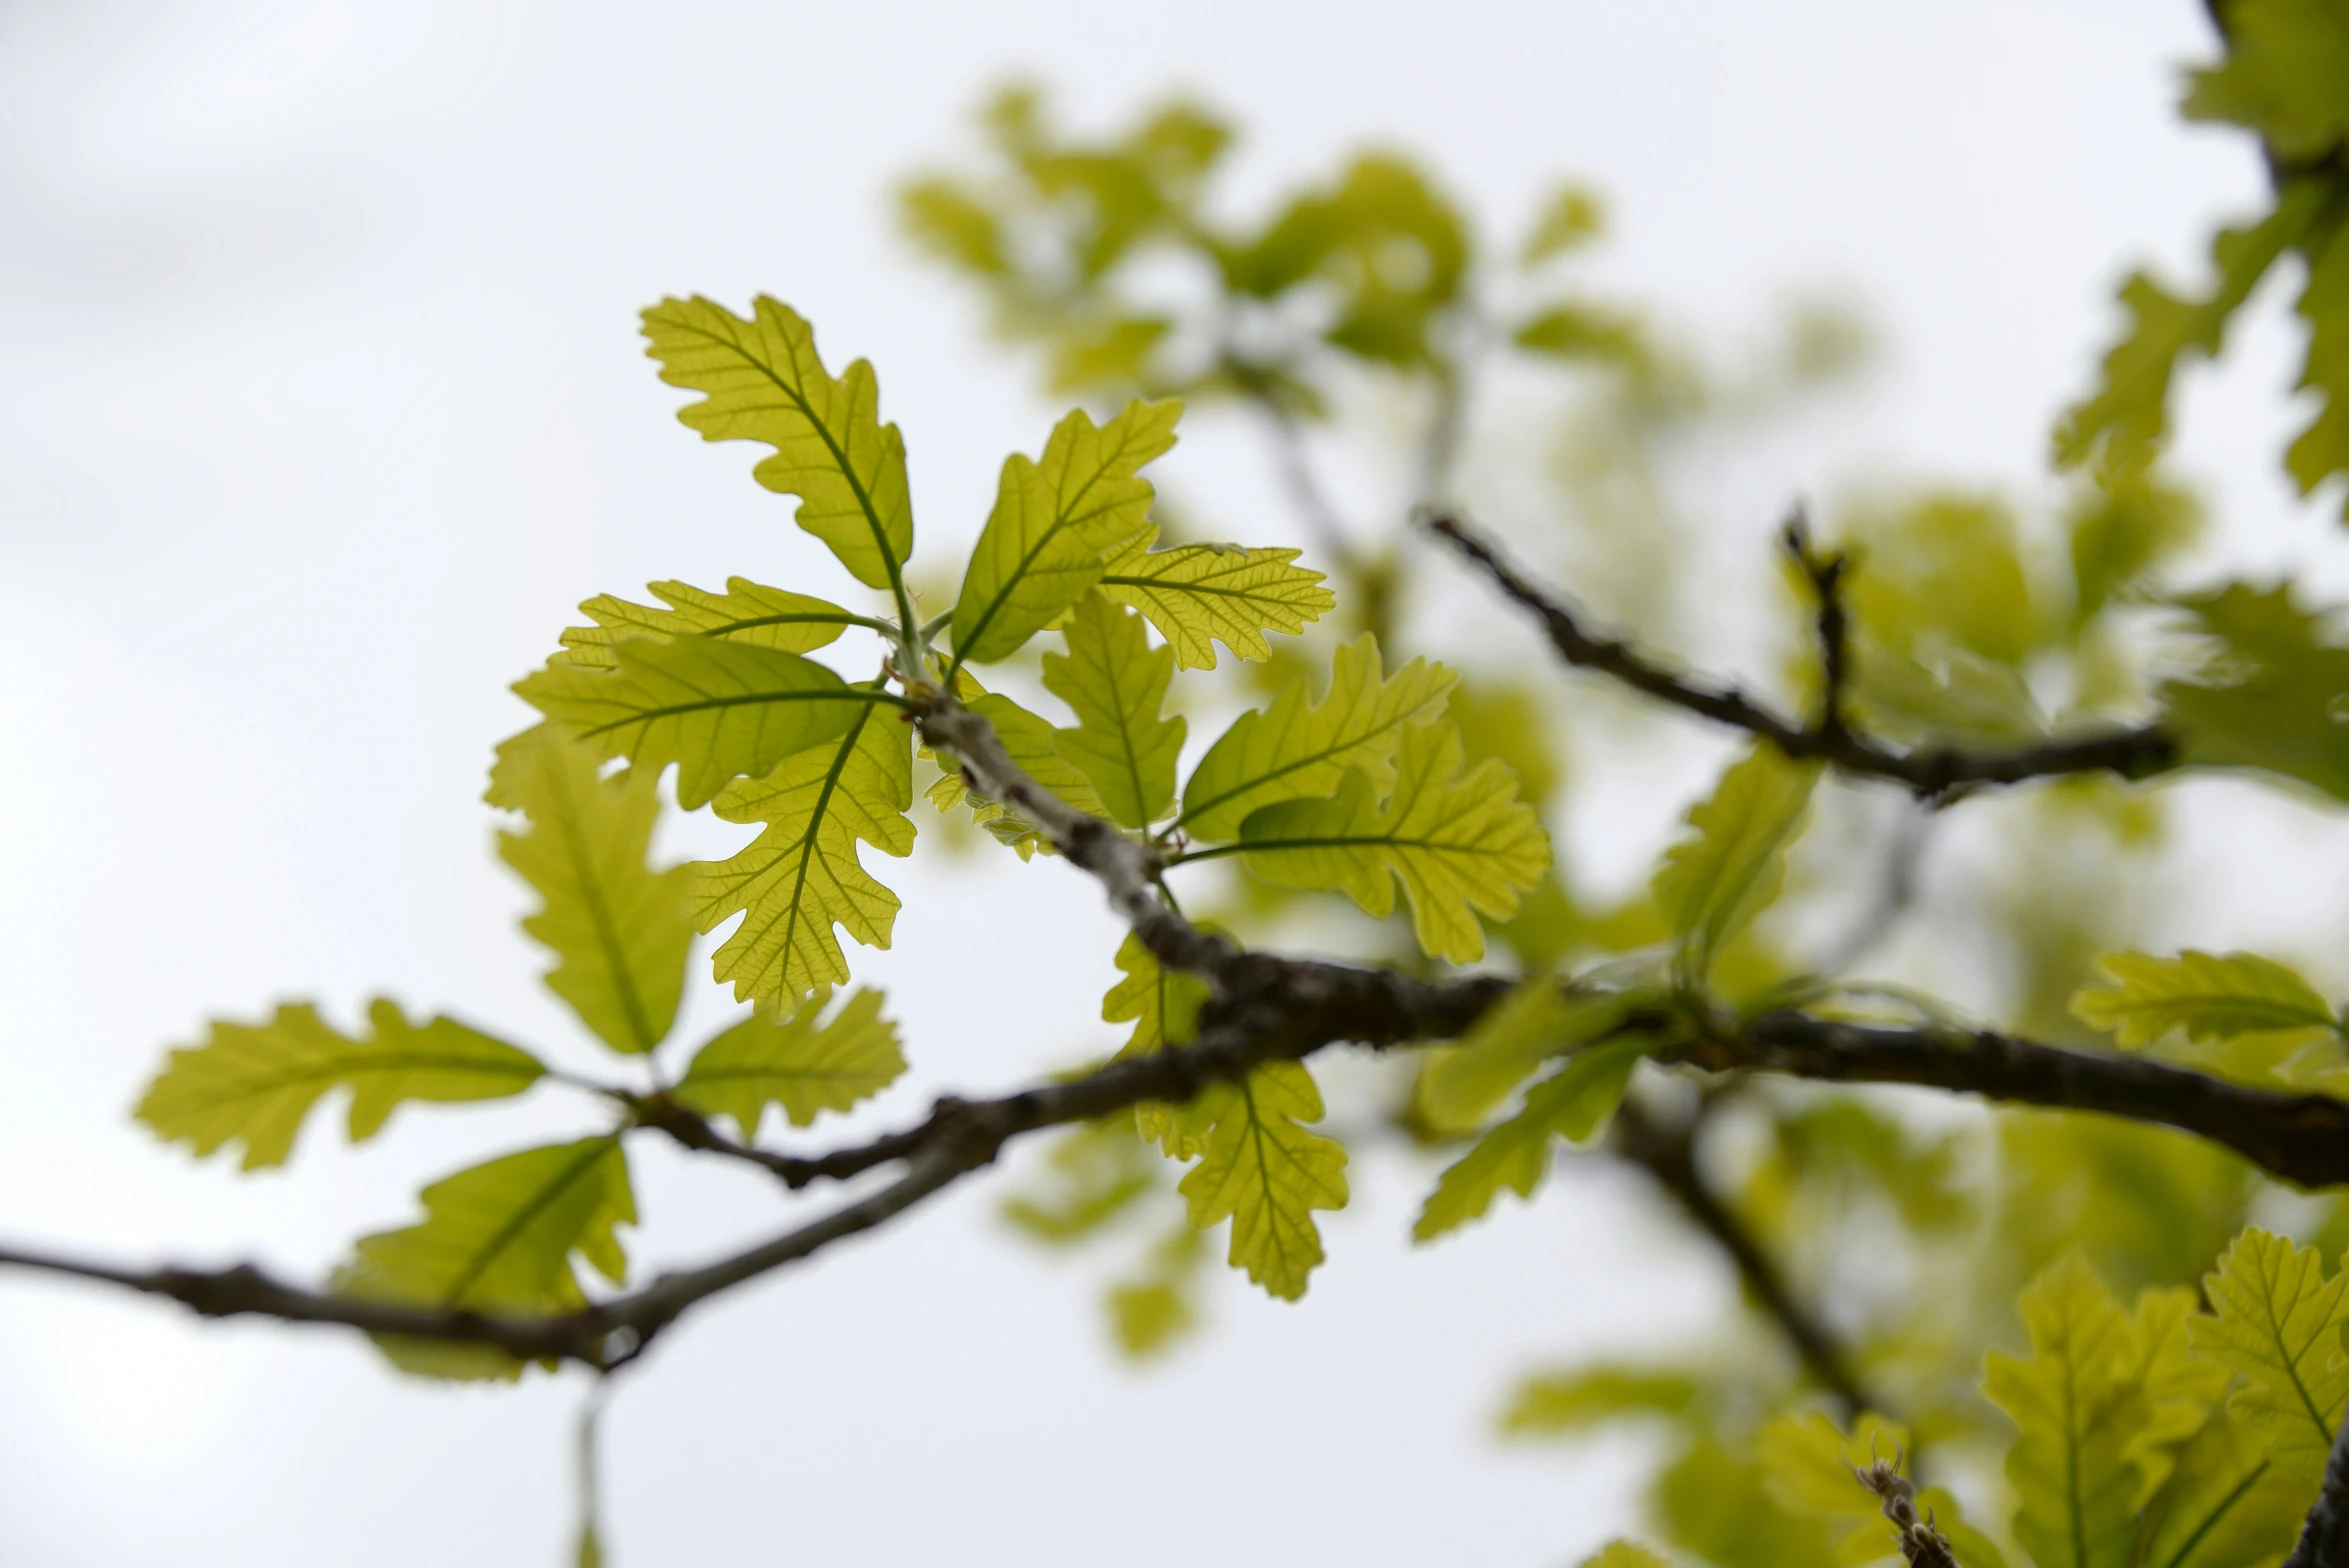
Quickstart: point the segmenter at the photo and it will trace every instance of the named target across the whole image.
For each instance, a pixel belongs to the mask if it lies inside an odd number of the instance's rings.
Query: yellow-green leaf
[[[513,687],[526,701],[595,743],[603,756],[623,756],[655,778],[670,762],[678,763],[677,800],[689,810],[705,804],[733,777],[763,777],[786,757],[846,731],[866,707],[886,699],[871,687],[850,687],[828,668],[784,650],[694,636],[665,641],[633,637],[614,646],[618,669],[609,671],[575,664],[550,664]]]
[[[2180,1453],[2174,1473],[2144,1509],[2140,1527],[2142,1568],[2234,1568],[2273,1561],[2291,1547],[2300,1530],[2313,1492],[2309,1484],[2271,1460],[2266,1436],[2222,1411],[2212,1413]]]
[[[2005,1466],[2019,1500],[2013,1531],[2040,1568],[2130,1568],[2140,1472],[2130,1460],[2129,1443],[2149,1411],[2129,1320],[2084,1259],[2070,1254],[2026,1289],[2019,1304],[2033,1354],[2026,1360],[1994,1350],[1987,1360],[1984,1391],[2014,1422],[2020,1433]]]
[[[1266,629],[1293,635],[1335,606],[1335,595],[1322,586],[1323,573],[1294,565],[1300,550],[1197,544],[1153,551],[1157,530],[1151,526],[1106,559],[1099,586],[1109,598],[1139,610],[1166,639],[1182,668],[1214,668],[1218,660],[1212,644],[1219,640],[1239,658],[1260,661],[1270,658]]]
[[[1014,763],[1032,779],[1076,809],[1099,817],[1107,813],[1089,777],[1059,749],[1059,733],[1049,722],[1002,695],[991,692],[966,701],[967,708],[990,723]],[[948,771],[928,790],[927,797],[942,814],[966,802],[972,810],[972,819],[1019,852],[1023,860],[1050,845],[1030,822],[1007,812],[1002,805],[968,790],[959,772]]]
[[[672,580],[647,585],[668,608],[653,608],[604,594],[579,606],[594,624],[564,630],[556,660],[605,669],[617,668],[613,645],[629,637],[670,637],[699,634],[804,654],[832,643],[850,625],[871,625],[870,620],[814,597],[760,585],[735,576],[721,595]]]
[[[1138,936],[1128,933],[1114,958],[1124,977],[1104,996],[1101,1012],[1106,1023],[1133,1022],[1135,1026],[1117,1059],[1153,1053],[1170,1045],[1188,1044],[1195,1036],[1197,1013],[1210,994],[1208,983],[1198,975],[1164,969]],[[1213,1120],[1204,1095],[1182,1106],[1150,1101],[1136,1107],[1136,1128],[1141,1138],[1159,1144],[1170,1158],[1196,1158],[1201,1151]]]
[[[953,638],[958,662],[991,662],[1009,655],[1081,598],[1102,576],[1105,555],[1143,531],[1154,490],[1137,471],[1173,446],[1181,404],[1134,402],[1105,427],[1097,427],[1083,410],[1074,411],[1057,426],[1038,462],[1015,453],[1003,466],[997,501],[979,540],[954,611]]]
[[[1240,1083],[1211,1085],[1199,1098],[1212,1106],[1212,1123],[1199,1162],[1179,1184],[1193,1225],[1203,1230],[1228,1218],[1232,1223],[1228,1260],[1275,1297],[1294,1300],[1304,1294],[1309,1274],[1325,1257],[1313,1211],[1342,1209],[1348,1197],[1345,1148],[1302,1125],[1320,1119],[1324,1107],[1312,1078],[1302,1063],[1277,1062],[1258,1068]]]
[[[1458,1044],[1429,1054],[1417,1084],[1416,1101],[1420,1113],[1433,1127],[1469,1131],[1543,1063],[1611,1033],[1644,995],[1636,992],[1568,991],[1545,977],[1524,984],[1484,1014]]]
[[[766,1106],[780,1104],[792,1126],[807,1126],[824,1110],[847,1110],[895,1081],[906,1068],[895,1025],[881,1015],[882,992],[861,988],[827,1018],[830,990],[820,989],[788,1016],[766,1004],[701,1047],[672,1093],[676,1100],[704,1114],[730,1116],[746,1142],[755,1139]]]
[[[861,583],[877,589],[895,588],[912,548],[913,527],[903,443],[896,426],[878,422],[876,381],[869,363],[859,359],[839,378],[829,375],[816,350],[812,327],[790,308],[764,295],[756,298],[751,320],[699,296],[689,300],[667,299],[642,314],[649,354],[661,363],[664,382],[707,394],[680,411],[679,419],[709,440],[750,439],[774,446],[776,453],[758,463],[753,476],[771,491],[799,496],[798,525],[826,543]]]
[[[1895,1461],[1912,1448],[1909,1428],[1874,1411],[1862,1411],[1852,1422],[1848,1434],[1825,1415],[1815,1411],[1800,1417],[1782,1416],[1765,1425],[1757,1444],[1765,1479],[1773,1500],[1793,1514],[1836,1520],[1881,1520],[1880,1502],[1874,1493],[1856,1481],[1852,1472],[1880,1461]]]
[[[2135,1050],[2155,1045],[2175,1032],[2198,1044],[2216,1044],[2245,1035],[2333,1030],[2337,1021],[2324,999],[2297,973],[2279,962],[2249,953],[2214,954],[2188,948],[2171,959],[2135,952],[2112,953],[2097,961],[2107,981],[2081,988],[2071,997],[2071,1012],[2090,1027],[2113,1034],[2118,1045]]]
[[[336,1289],[353,1296],[511,1316],[543,1316],[575,1311],[587,1304],[571,1261],[575,1252],[615,1284],[625,1279],[626,1261],[615,1227],[636,1222],[627,1162],[617,1134],[533,1148],[458,1172],[422,1190],[426,1219],[416,1226],[369,1236],[357,1243],[355,1260],[336,1277]],[[385,1353],[406,1370],[451,1377],[517,1377],[521,1364],[494,1348],[379,1337]]]
[[[520,758],[513,782],[531,831],[498,834],[499,855],[542,896],[542,910],[524,919],[523,928],[557,957],[544,980],[600,1039],[619,1052],[647,1053],[663,1041],[675,1019],[693,928],[687,905],[694,874],[686,865],[655,871],[646,859],[659,806],[654,769],[636,768],[608,781],[599,777],[597,751],[591,744],[551,731]]]
[[[2215,657],[2193,681],[2168,681],[2161,690],[2164,724],[2179,735],[2185,761],[2194,765],[2258,769],[2300,780],[2341,799],[2349,800],[2349,733],[2336,717],[2349,701],[2349,648],[2334,646],[2335,618],[2331,612],[2310,613],[2296,605],[2290,583],[2265,590],[2235,583],[2178,601],[2196,619],[2194,629],[2215,639]]]
[[[1618,1538],[1608,1542],[1597,1552],[1582,1561],[1579,1568],[1670,1568],[1667,1559],[1651,1549],[1630,1541]]]
[[[860,840],[895,858],[910,854],[917,830],[905,814],[911,803],[911,731],[893,711],[868,703],[845,732],[788,758],[764,779],[732,781],[717,797],[712,810],[725,821],[762,824],[760,836],[726,860],[699,863],[692,913],[704,933],[739,912],[745,918],[713,955],[714,976],[734,985],[736,997],[794,1005],[813,986],[847,981],[850,973],[834,927],[842,928],[868,947],[888,948],[900,899],[864,870],[856,848]]]
[[[1336,652],[1329,689],[1318,703],[1309,703],[1307,680],[1301,676],[1282,690],[1269,707],[1244,713],[1208,750],[1186,783],[1179,827],[1196,840],[1236,840],[1249,813],[1280,801],[1332,795],[1350,768],[1361,769],[1375,792],[1394,784],[1394,757],[1407,726],[1437,719],[1457,677],[1447,668],[1415,658],[1390,678],[1382,677],[1377,641],[1368,632]]]
[[[1457,963],[1473,962],[1483,956],[1485,941],[1478,914],[1506,921],[1550,866],[1550,845],[1532,809],[1516,799],[1515,774],[1491,758],[1462,775],[1462,747],[1456,727],[1440,723],[1410,725],[1403,734],[1392,793],[1382,804],[1374,798],[1370,778],[1357,767],[1347,770],[1333,798],[1280,802],[1255,811],[1243,823],[1241,847],[1249,870],[1278,886],[1341,889],[1375,919],[1392,914],[1396,881],[1410,894],[1415,934],[1426,953]]]
[[[1043,655],[1043,683],[1075,712],[1079,725],[1057,731],[1057,749],[1090,780],[1107,815],[1122,826],[1143,830],[1171,809],[1175,796],[1175,773],[1187,726],[1181,717],[1161,718],[1161,706],[1175,666],[1170,650],[1150,647],[1138,616],[1089,591],[1074,607],[1064,629],[1068,653]]]
[[[2336,0],[2228,0],[2225,10],[2226,55],[2219,64],[2194,71],[2183,109],[2188,118],[2229,121],[2258,132],[2276,159],[2288,163],[2315,163],[2349,143],[2349,42],[2349,7]]]
[[[2272,1458],[2283,1468],[2312,1482],[2321,1475],[2349,1390],[2349,1355],[2345,1355],[2340,1332],[2349,1319],[2349,1276],[2327,1277],[2318,1252],[2256,1228],[2243,1231],[2204,1282],[2204,1293],[2215,1315],[2192,1320],[2194,1349],[2243,1375],[2244,1383],[2230,1401],[2231,1414],[2270,1437]]]
[[[1678,971],[1690,983],[1701,983],[1720,951],[1774,899],[1783,886],[1787,850],[1800,835],[1819,768],[1815,763],[1798,763],[1763,745],[1726,771],[1710,797],[1691,808],[1685,820],[1693,831],[1669,850],[1654,879],[1654,896],[1679,942]]]
[[[1621,1101],[1638,1060],[1656,1046],[1654,1039],[1628,1036],[1591,1047],[1571,1056],[1560,1070],[1528,1090],[1522,1110],[1483,1136],[1462,1158],[1444,1170],[1412,1229],[1414,1241],[1426,1242],[1484,1214],[1505,1187],[1526,1199],[1549,1170],[1553,1137],[1581,1144],[1601,1131]]]
[[[268,1022],[252,1025],[214,1020],[203,1045],[175,1050],[143,1096],[134,1114],[167,1141],[185,1141],[200,1158],[237,1139],[243,1143],[242,1169],[251,1170],[284,1163],[303,1123],[320,1098],[338,1086],[351,1088],[347,1135],[356,1143],[380,1131],[394,1108],[405,1101],[456,1102],[518,1095],[544,1074],[543,1064],[527,1053],[443,1016],[415,1025],[389,1000],[377,999],[369,1005],[369,1034],[347,1037],[324,1022],[310,1004],[282,1004]]]

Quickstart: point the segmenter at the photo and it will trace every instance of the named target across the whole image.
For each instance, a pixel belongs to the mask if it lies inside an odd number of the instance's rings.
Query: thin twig
[[[1849,558],[1840,552],[1819,552],[1812,542],[1806,513],[1798,506],[1783,526],[1783,546],[1808,583],[1815,599],[1815,622],[1821,657],[1822,689],[1820,713],[1811,731],[1824,739],[1847,733],[1846,696],[1850,672],[1849,623],[1841,589]]]
[[[1590,631],[1564,602],[1531,584],[1490,545],[1451,516],[1430,517],[1426,525],[1483,569],[1507,596],[1540,619],[1555,650],[1569,665],[1602,673],[1658,701],[1757,736],[1791,758],[1822,760],[1851,775],[1897,783],[1921,798],[1940,799],[1969,786],[2014,784],[2032,779],[2091,772],[2112,772],[2134,781],[2175,767],[2180,759],[2175,741],[2157,726],[2122,729],[2005,750],[1971,752],[1945,746],[1903,751],[1849,729],[1796,724],[1736,689],[1678,676],[1624,641]]]

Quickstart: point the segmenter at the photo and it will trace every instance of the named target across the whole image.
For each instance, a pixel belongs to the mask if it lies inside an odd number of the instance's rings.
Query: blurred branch
[[[2157,726],[2127,729],[2003,750],[1967,751],[1944,746],[1903,751],[1839,724],[1800,725],[1753,700],[1737,688],[1678,676],[1627,642],[1590,631],[1571,607],[1525,579],[1489,544],[1452,516],[1436,515],[1426,525],[1484,570],[1506,596],[1539,618],[1557,654],[1570,666],[1596,671],[1665,704],[1755,735],[1793,759],[1823,761],[1848,774],[1896,783],[1923,799],[1941,799],[1970,786],[2013,784],[2036,778],[2109,771],[2130,779],[2142,779],[2178,765],[2176,742]]]
[[[2318,1495],[2308,1513],[2302,1534],[2281,1568],[2349,1568],[2349,1420],[2343,1421],[2331,1448]]]
[[[1796,1299],[1781,1272],[1753,1234],[1705,1180],[1696,1162],[1695,1137],[1704,1117],[1702,1108],[1668,1126],[1656,1119],[1632,1096],[1618,1107],[1608,1149],[1646,1172],[1686,1215],[1729,1259],[1749,1294],[1792,1347],[1807,1370],[1834,1399],[1846,1424],[1864,1410],[1884,1411],[1848,1366],[1843,1348],[1828,1329]]]

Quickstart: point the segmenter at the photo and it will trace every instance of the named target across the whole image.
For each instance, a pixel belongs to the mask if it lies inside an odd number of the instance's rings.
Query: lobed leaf
[[[1082,409],[1070,413],[1054,431],[1039,461],[1015,454],[1003,466],[996,504],[979,538],[952,618],[956,662],[991,662],[1006,657],[1085,595],[1104,573],[1104,557],[1144,530],[1154,489],[1137,471],[1173,446],[1181,404],[1133,402],[1105,427],[1097,427]]]
[[[348,1037],[325,1023],[310,1004],[282,1004],[268,1022],[256,1025],[213,1020],[203,1045],[172,1051],[133,1113],[167,1141],[188,1143],[199,1158],[234,1140],[243,1142],[242,1170],[284,1164],[304,1121],[321,1097],[339,1087],[352,1090],[347,1123],[350,1141],[361,1142],[379,1132],[396,1106],[409,1101],[455,1102],[514,1096],[534,1084],[546,1070],[534,1056],[443,1016],[415,1025],[388,999],[369,1003],[369,1034]]]
[[[733,576],[723,595],[667,580],[647,586],[668,608],[653,608],[604,594],[578,606],[594,625],[564,629],[555,661],[616,670],[615,644],[630,637],[674,637],[700,634],[804,655],[831,643],[849,626],[870,624],[868,620],[818,598],[764,586]]]
[[[1210,748],[1187,780],[1177,828],[1197,840],[1236,840],[1249,813],[1282,801],[1330,795],[1340,787],[1349,769],[1360,769],[1374,790],[1385,791],[1395,782],[1394,757],[1407,726],[1437,719],[1456,678],[1449,669],[1415,658],[1390,678],[1382,677],[1376,640],[1367,632],[1336,652],[1328,692],[1309,706],[1307,682],[1302,676],[1285,687],[1266,709],[1246,711]]]
[[[1195,1039],[1197,1013],[1210,994],[1209,984],[1198,975],[1164,969],[1138,936],[1128,933],[1114,958],[1124,977],[1103,997],[1102,1019],[1110,1023],[1133,1021],[1135,1027],[1116,1059],[1148,1054]],[[1202,1095],[1183,1105],[1147,1101],[1136,1107],[1135,1130],[1146,1141],[1158,1144],[1169,1158],[1198,1158],[1212,1125],[1214,1106]]]
[[[1654,895],[1680,945],[1675,966],[1689,983],[1701,983],[1722,949],[1777,897],[1783,885],[1787,852],[1800,835],[1820,768],[1816,763],[1790,761],[1773,749],[1762,745],[1725,772],[1712,795],[1689,810],[1685,820],[1693,832],[1669,849],[1653,881]]]
[[[2071,1012],[2090,1027],[2113,1034],[2120,1047],[2142,1050],[2177,1032],[2196,1043],[2221,1043],[2242,1035],[2335,1029],[2333,1009],[2297,972],[2274,960],[2247,953],[2214,954],[2189,948],[2170,959],[2130,951],[2111,954],[2097,960],[2107,982],[2080,988],[2071,999]]]
[[[1571,1057],[1560,1070],[1528,1091],[1521,1111],[1486,1134],[1466,1154],[1443,1172],[1413,1227],[1413,1240],[1424,1243],[1484,1215],[1505,1187],[1528,1199],[1549,1168],[1553,1136],[1580,1144],[1599,1134],[1624,1096],[1637,1061],[1657,1046],[1651,1037],[1627,1037],[1587,1048]]]
[[[1428,1054],[1415,1091],[1418,1110],[1432,1125],[1444,1129],[1471,1130],[1543,1063],[1612,1033],[1642,996],[1631,992],[1568,991],[1549,979],[1537,978],[1524,983],[1484,1014],[1455,1047]]]
[[[659,1045],[673,1025],[694,930],[686,908],[694,873],[685,865],[655,872],[648,863],[651,833],[660,807],[653,771],[634,768],[609,781],[599,778],[597,751],[591,744],[551,731],[519,757],[511,778],[516,803],[530,821],[529,833],[499,832],[499,855],[540,894],[544,906],[521,924],[558,959],[544,980],[593,1033],[618,1052],[643,1054]]]
[[[1458,964],[1481,959],[1486,944],[1478,913],[1506,921],[1550,867],[1550,845],[1534,810],[1516,799],[1516,776],[1491,758],[1462,775],[1462,743],[1454,725],[1435,723],[1409,725],[1400,744],[1393,791],[1383,804],[1374,799],[1369,778],[1360,768],[1349,768],[1330,799],[1279,802],[1253,812],[1241,827],[1241,844],[1249,870],[1280,887],[1344,890],[1373,919],[1392,914],[1397,881],[1411,899],[1415,935],[1426,953]]]
[[[705,1115],[725,1115],[736,1121],[742,1141],[754,1140],[767,1105],[780,1105],[792,1126],[807,1126],[825,1110],[845,1111],[896,1081],[906,1067],[895,1025],[881,1016],[882,992],[861,988],[827,1018],[830,990],[821,988],[788,1015],[769,1003],[706,1042],[671,1092],[677,1101]]]
[[[2245,1564],[2272,1562],[2292,1545],[2299,1533],[2309,1501],[2309,1486],[2269,1458],[2267,1437],[2223,1411],[2215,1411],[2181,1450],[2173,1474],[2142,1510],[2139,1562],[2145,1568],[2239,1568]]]
[[[1160,717],[1175,661],[1170,649],[1149,647],[1139,616],[1090,591],[1076,603],[1063,629],[1068,651],[1043,655],[1043,684],[1077,714],[1078,726],[1057,731],[1056,748],[1090,780],[1108,818],[1128,828],[1146,829],[1174,806],[1176,768],[1186,732],[1185,719]]]
[[[750,320],[698,295],[691,299],[667,299],[642,313],[649,355],[662,363],[662,381],[706,394],[680,411],[679,419],[708,440],[750,439],[774,446],[776,453],[758,463],[753,476],[771,491],[799,496],[798,525],[826,543],[859,582],[876,589],[896,588],[912,548],[913,527],[903,442],[896,426],[878,422],[877,384],[870,364],[860,359],[836,379],[823,367],[810,325],[789,307],[763,295],[755,299]]]
[[[1311,1075],[1300,1062],[1275,1062],[1257,1069],[1239,1083],[1214,1084],[1199,1096],[1212,1120],[1196,1165],[1179,1184],[1193,1226],[1204,1230],[1228,1218],[1232,1223],[1228,1260],[1276,1298],[1295,1300],[1304,1294],[1309,1274],[1325,1257],[1313,1211],[1342,1209],[1348,1199],[1345,1148],[1302,1125],[1321,1118],[1324,1107]]]
[[[673,761],[678,765],[677,798],[687,810],[706,804],[732,777],[762,777],[788,756],[845,732],[865,708],[887,699],[873,687],[850,687],[834,672],[794,653],[694,635],[666,642],[634,637],[614,646],[618,669],[606,671],[575,664],[550,664],[513,687],[527,702],[596,743],[603,756],[622,756],[654,778]]]
[[[2232,1415],[2270,1438],[2270,1456],[2285,1470],[2311,1481],[2321,1475],[2349,1390],[2349,1355],[2344,1354],[2340,1331],[2349,1318],[2349,1275],[2327,1278],[2318,1252],[2253,1227],[2242,1232],[2203,1283],[2214,1316],[2197,1317],[2191,1325],[2194,1349],[2242,1375],[2245,1382],[2229,1402]]]
[[[1107,558],[1099,584],[1106,597],[1139,610],[1166,639],[1182,668],[1215,668],[1217,640],[1242,659],[1260,661],[1271,658],[1266,629],[1294,635],[1334,607],[1335,595],[1323,586],[1324,574],[1292,564],[1302,552],[1294,549],[1195,544],[1154,551],[1157,529],[1152,525]]]
[[[637,1221],[627,1163],[617,1133],[571,1143],[531,1148],[458,1172],[422,1190],[426,1219],[419,1225],[362,1238],[353,1261],[336,1277],[336,1288],[347,1295],[522,1317],[579,1311],[586,1303],[571,1261],[575,1252],[615,1284],[625,1279],[626,1261],[615,1227]],[[378,1345],[402,1368],[434,1376],[517,1378],[521,1365],[501,1351],[480,1346],[380,1337]]]
[[[2188,118],[2232,122],[2259,133],[2276,159],[2288,163],[2314,163],[2349,143],[2349,10],[2336,0],[2230,0],[2225,13],[2226,55],[2218,65],[2194,70],[2182,109]]]
[[[713,812],[728,822],[763,825],[758,837],[726,860],[697,863],[691,917],[704,933],[740,912],[743,921],[712,956],[715,979],[734,984],[736,999],[794,1004],[813,987],[850,978],[836,926],[870,947],[888,948],[900,899],[866,872],[856,850],[860,841],[897,858],[910,854],[917,831],[905,813],[911,805],[911,731],[878,704],[865,704],[844,732],[786,759],[764,779],[735,779],[715,798]]]

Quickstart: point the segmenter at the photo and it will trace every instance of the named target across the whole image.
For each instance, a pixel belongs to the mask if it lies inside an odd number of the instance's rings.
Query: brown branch
[[[1899,1473],[1897,1461],[1876,1460],[1866,1469],[1852,1468],[1856,1481],[1878,1497],[1883,1515],[1895,1526],[1895,1543],[1910,1568],[1961,1568],[1949,1543],[1937,1530],[1930,1517],[1920,1518],[1914,1506],[1914,1483]]]
[[[2091,772],[2111,772],[2131,780],[2146,778],[2179,765],[2175,740],[2156,726],[2122,729],[2002,750],[1970,751],[1941,746],[1903,751],[1838,724],[1799,725],[1736,689],[1677,675],[1625,641],[1587,630],[1574,610],[1524,577],[1489,544],[1453,517],[1437,515],[1426,525],[1484,570],[1506,596],[1539,618],[1556,652],[1568,665],[1601,673],[1657,701],[1757,736],[1791,758],[1821,760],[1850,775],[1895,783],[1921,797],[1937,798],[1971,786],[2014,784],[2032,779]]]
[[[2344,1418],[2332,1444],[2318,1496],[2308,1512],[2302,1534],[2281,1568],[2349,1568],[2349,1418]]]
[[[1864,1410],[1884,1410],[1849,1367],[1843,1348],[1829,1330],[1795,1297],[1784,1276],[1759,1241],[1704,1178],[1695,1161],[1694,1136],[1700,1119],[1694,1115],[1669,1126],[1659,1123],[1634,1099],[1628,1098],[1618,1107],[1609,1144],[1611,1151],[1645,1171],[1699,1229],[1727,1256],[1750,1295],[1795,1351],[1806,1369],[1834,1399],[1847,1423]]]
[[[1849,625],[1841,587],[1849,559],[1840,552],[1821,553],[1814,547],[1805,513],[1798,507],[1783,527],[1782,544],[1811,587],[1816,605],[1816,629],[1821,655],[1822,689],[1820,712],[1812,730],[1823,737],[1845,735],[1848,730],[1845,701],[1850,672]]]

